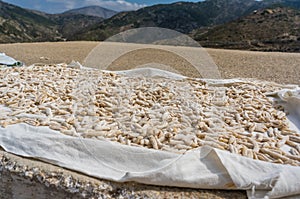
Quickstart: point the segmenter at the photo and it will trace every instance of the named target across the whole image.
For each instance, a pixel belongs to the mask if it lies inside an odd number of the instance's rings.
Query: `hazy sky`
[[[170,3],[180,1],[197,2],[201,0],[3,0],[3,1],[23,7],[31,9],[39,10],[50,13],[59,13],[71,9],[76,8],[93,5],[97,5],[114,10],[118,11],[131,10],[135,10],[147,6],[155,4],[164,3]]]

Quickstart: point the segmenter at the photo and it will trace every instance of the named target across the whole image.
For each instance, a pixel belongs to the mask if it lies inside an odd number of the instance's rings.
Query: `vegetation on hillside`
[[[72,37],[79,31],[83,30],[92,25],[98,23],[104,19],[99,17],[98,17],[72,13],[58,14],[52,15],[36,11],[33,11],[25,9],[0,1],[0,43],[30,42],[53,41],[58,41],[68,39]]]
[[[242,49],[270,51],[278,51],[300,52],[300,10],[297,10],[285,7],[273,7],[258,11],[248,16],[235,21],[211,28],[198,29],[193,35],[194,38],[199,41],[205,47]]]

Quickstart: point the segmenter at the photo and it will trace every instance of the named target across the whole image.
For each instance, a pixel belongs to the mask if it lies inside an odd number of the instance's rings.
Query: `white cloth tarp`
[[[147,184],[209,189],[232,189],[247,190],[248,198],[261,198],[300,197],[300,167],[275,164],[254,160],[237,155],[232,154],[228,152],[206,147],[193,150],[181,155],[172,153],[137,147],[131,147],[103,140],[85,139],[78,137],[73,137],[64,135],[56,131],[51,130],[47,127],[35,127],[23,124],[9,126],[6,128],[0,128],[0,145],[8,152],[27,157],[35,158],[96,177],[121,182],[134,181]],[[284,104],[290,111],[290,119],[294,129],[300,132],[300,90],[285,90],[278,93],[278,99],[284,100]],[[150,74],[157,74],[153,72]]]
[[[12,66],[15,65],[19,65],[22,64],[13,58],[8,56],[4,53],[0,53],[0,65]]]

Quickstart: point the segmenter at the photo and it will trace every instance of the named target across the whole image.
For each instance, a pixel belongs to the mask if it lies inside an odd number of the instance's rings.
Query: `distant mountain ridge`
[[[232,48],[292,51],[297,51],[298,32],[300,25],[297,21],[298,17],[297,13],[300,8],[300,0],[264,0],[260,1],[252,0],[207,0],[198,3],[186,2],[179,2],[171,4],[161,4],[143,8],[136,11],[114,13],[110,13],[113,16],[107,19],[103,19],[109,17],[109,13],[103,14],[103,9],[96,6],[82,8],[68,11],[61,14],[51,14],[25,9],[0,1],[0,43],[69,40],[104,40],[116,34],[130,29],[144,27],[160,27],[175,30],[190,35],[195,39],[200,41],[202,45],[228,48]],[[282,7],[281,14],[271,15],[253,15],[253,13],[263,13],[267,10],[275,10]],[[270,31],[280,35],[275,36],[267,33],[270,28],[274,28]],[[287,42],[285,37],[290,37],[295,42]],[[250,40],[251,45],[244,45],[245,41],[249,43]],[[248,34],[244,33],[248,28]],[[284,30],[285,34],[278,30]],[[254,25],[259,22],[258,26]],[[278,24],[276,20],[280,20]],[[104,17],[97,17],[100,15]]]
[[[105,20],[101,23],[91,27],[87,30],[83,31],[73,39],[103,40],[112,35],[128,29],[153,26],[171,29],[184,33],[189,33],[195,29],[202,27],[225,23],[249,14],[254,10],[263,7],[263,4],[254,0],[207,0],[205,1],[196,3],[186,2],[181,2],[170,4],[166,4],[156,5],[129,12],[123,12],[116,15],[109,19]]]
[[[89,16],[100,17],[106,19],[111,17],[117,14],[118,12],[108,9],[98,6],[88,6],[83,8],[73,9],[65,12],[62,14],[80,14]]]
[[[163,4],[146,7],[136,11],[124,12],[118,14],[108,19],[81,32],[73,37],[72,39],[80,40],[84,39],[91,40],[103,40],[115,34],[129,29],[143,27],[160,27],[175,30],[187,34],[199,28],[212,26],[229,22],[250,14],[254,11],[263,9],[273,5],[281,5],[296,8],[300,8],[300,0],[264,0],[260,1],[252,0],[207,0],[198,3],[186,2],[179,2],[171,4]]]

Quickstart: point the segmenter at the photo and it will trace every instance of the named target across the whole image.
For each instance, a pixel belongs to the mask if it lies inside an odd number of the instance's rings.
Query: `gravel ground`
[[[300,53],[261,52],[231,50],[211,49],[207,49],[207,51],[219,67],[219,70],[223,78],[254,78],[288,84],[295,84],[300,85]],[[4,44],[0,44],[0,52],[5,52],[6,54],[24,62],[28,65],[35,63],[68,63],[74,60],[82,63],[91,50],[99,44],[98,42],[60,42],[56,43],[46,43]],[[190,74],[184,72],[188,64],[183,61],[174,61],[174,56],[169,56],[161,58],[155,53],[144,53],[144,59],[139,51],[134,54],[130,54],[127,58],[122,58],[113,63],[112,69],[117,70],[123,69],[133,65],[141,64],[140,59],[161,61],[162,64],[167,63],[173,63],[175,68],[178,70],[178,66],[182,65],[182,70],[183,74]]]
[[[274,81],[278,83],[285,84],[295,84],[300,85],[300,53],[292,53],[270,52],[258,52],[248,51],[230,50],[212,49],[208,49],[208,52],[214,60],[219,67],[221,73],[224,78],[255,78],[270,81]]]
[[[0,52],[3,52],[12,57],[23,62],[27,65],[30,65],[34,63],[44,63],[48,64],[63,63],[69,63],[73,60],[82,62],[87,55],[92,49],[99,44],[96,42],[56,42],[58,43],[52,42],[48,42],[44,43],[28,43],[6,44],[0,44]]]
[[[138,196],[142,198],[246,198],[246,193],[242,191],[199,190],[191,189],[184,189],[165,187],[149,186],[133,183],[117,183],[96,179],[47,164],[38,161],[25,159],[2,151],[0,154],[0,193],[3,193],[0,198],[17,198],[15,190],[21,188],[31,193],[27,198],[47,198],[54,193],[56,197],[80,198],[84,195],[88,197],[97,197],[103,194],[109,198],[135,197]],[[233,50],[206,49],[218,66],[223,78],[234,78],[238,77],[247,78],[255,78],[283,83],[296,84],[300,85],[300,54],[294,53],[275,53],[239,51]],[[0,44],[0,52],[4,52],[8,55],[22,61],[28,65],[35,63],[68,63],[74,60],[82,63],[85,58],[91,50],[100,43],[95,42],[63,42],[59,43],[4,44]],[[72,190],[68,190],[63,184],[57,187],[53,186],[49,189],[49,182],[40,179],[39,175],[46,176],[48,175],[53,176],[53,172],[61,179],[65,179],[70,176],[78,182],[85,184],[90,184],[87,188],[75,193],[70,196]],[[118,59],[111,68],[115,70],[120,70],[133,65],[137,65],[138,60],[143,59],[143,54],[137,51],[137,54],[132,54],[126,58]],[[37,173],[31,178],[25,175],[24,169],[31,172],[34,168],[39,168],[42,172]],[[173,62],[175,57],[163,57],[164,62],[161,64]],[[146,53],[147,59],[151,59],[151,53]],[[175,62],[177,71],[181,62]],[[188,63],[182,69],[183,74]],[[99,187],[107,187],[104,189],[99,191]],[[98,190],[98,196],[93,190]],[[153,53],[153,60],[157,55]],[[33,191],[38,187],[38,191]],[[54,190],[50,194],[49,190]]]

